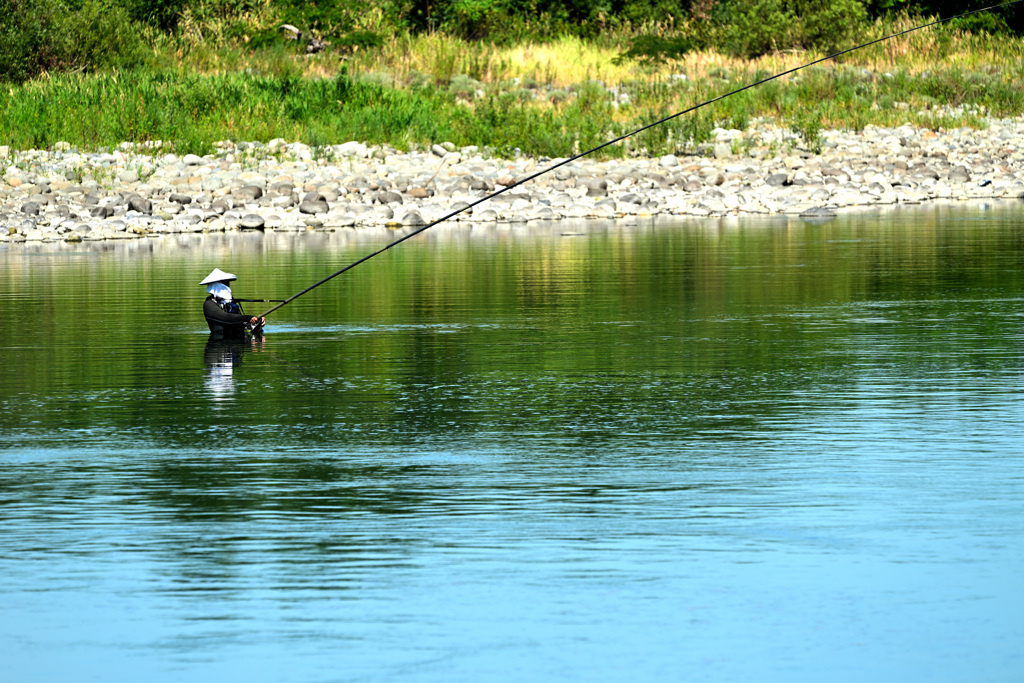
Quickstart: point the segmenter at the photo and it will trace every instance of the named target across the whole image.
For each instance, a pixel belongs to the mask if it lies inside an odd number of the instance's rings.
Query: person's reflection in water
[[[218,334],[211,334],[205,347],[204,356],[207,372],[205,387],[214,404],[232,401],[236,390],[234,375],[234,369],[242,364],[245,352],[262,352],[265,341],[263,335],[255,334],[248,339],[226,339]]]

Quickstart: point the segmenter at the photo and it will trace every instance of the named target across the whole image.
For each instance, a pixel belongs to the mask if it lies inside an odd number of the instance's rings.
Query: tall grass
[[[84,148],[110,147],[124,141],[161,140],[183,152],[207,152],[219,140],[266,140],[277,137],[320,144],[357,140],[405,149],[443,141],[539,155],[566,156],[716,96],[820,56],[813,53],[780,53],[746,61],[702,50],[662,64],[614,63],[617,50],[608,38],[599,44],[568,37],[542,44],[501,47],[434,35],[393,37],[381,48],[341,57],[327,53],[307,59],[282,46],[248,52],[189,41],[159,43],[147,70],[54,75],[0,88],[0,143],[20,148],[47,148],[62,140]],[[691,150],[717,126],[742,129],[763,117],[811,134],[822,127],[856,129],[872,124],[891,126],[907,122],[927,127],[980,125],[979,112],[1005,117],[1024,113],[1024,40],[928,28],[743,93],[673,121],[630,141],[631,148],[651,154]],[[890,24],[875,23],[871,30],[878,36],[913,25],[914,19],[903,17]],[[606,149],[608,157],[626,153],[623,145]]]
[[[598,41],[586,41],[574,36],[563,36],[548,42],[503,46],[467,41],[441,34],[394,36],[382,49],[353,54],[348,62],[351,73],[383,72],[395,75],[396,82],[406,82],[408,73],[417,72],[433,75],[438,82],[446,82],[453,74],[466,74],[488,83],[516,78],[537,80],[541,84],[563,87],[589,80],[599,80],[612,87],[639,78],[659,81],[673,74],[685,74],[692,80],[703,80],[716,73],[743,70],[777,73],[826,56],[823,52],[795,50],[772,53],[752,59],[743,59],[712,49],[694,51],[661,63],[615,62],[615,58],[629,45],[630,35],[613,33]],[[912,75],[953,66],[968,70],[997,65],[1021,67],[1024,39],[1007,35],[973,34],[945,26],[923,29],[844,56],[836,64],[867,68],[873,71],[888,71],[898,67]],[[866,24],[866,31],[857,39],[863,43],[935,20],[905,13]],[[306,59],[307,69],[316,70],[318,62]]]
[[[495,89],[470,103],[433,84],[407,90],[342,74],[332,79],[247,74],[193,75],[175,71],[56,76],[0,91],[0,141],[18,148],[47,148],[62,140],[84,148],[111,147],[123,141],[163,140],[183,152],[207,153],[218,140],[266,140],[277,137],[323,144],[354,140],[406,148],[449,140],[459,145],[488,146],[507,154],[516,148],[533,155],[563,156],[587,148],[754,80],[762,74],[741,69],[725,77],[706,81],[640,82],[621,86],[630,104],[619,103],[600,83],[585,84],[560,103],[521,91]],[[810,116],[823,127],[860,129],[866,124],[897,125],[906,121],[930,127],[977,124],[976,111],[957,112],[940,105],[968,104],[998,116],[1024,112],[1024,82],[1016,77],[948,69],[917,76],[899,70],[890,77],[845,67],[811,69],[787,83],[772,82],[725,100],[710,108],[679,118],[640,137],[633,145],[653,154],[688,150],[708,137],[713,125],[743,129],[757,116],[813,127]],[[605,155],[622,155],[622,147],[608,148]]]

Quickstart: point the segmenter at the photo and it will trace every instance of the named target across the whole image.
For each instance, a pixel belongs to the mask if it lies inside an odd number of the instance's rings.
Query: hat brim
[[[200,285],[206,285],[218,282],[224,282],[236,280],[238,279],[235,275],[222,271],[219,269],[214,269],[205,279],[200,282]]]

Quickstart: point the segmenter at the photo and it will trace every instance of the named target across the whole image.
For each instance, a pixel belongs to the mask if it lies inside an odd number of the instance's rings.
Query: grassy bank
[[[502,47],[434,35],[397,35],[378,47],[343,56],[329,52],[309,57],[279,46],[253,51],[198,41],[157,44],[145,67],[117,72],[54,75],[0,88],[0,145],[45,149],[62,140],[86,149],[110,147],[124,141],[162,140],[180,152],[207,153],[218,140],[301,140],[314,146],[357,140],[404,149],[443,141],[491,148],[504,155],[517,148],[532,155],[565,156],[715,96],[821,56],[810,52],[778,53],[747,61],[703,50],[653,64],[619,58],[626,46],[568,37],[548,43]],[[708,138],[714,126],[743,129],[757,119],[767,119],[794,130],[811,143],[822,128],[860,129],[869,124],[890,126],[908,122],[933,129],[983,125],[981,115],[1008,116],[1024,113],[1024,40],[968,34],[941,28],[918,32],[750,90],[639,136],[605,154],[685,152]],[[864,41],[911,25],[914,20],[905,16],[896,22],[875,22]]]

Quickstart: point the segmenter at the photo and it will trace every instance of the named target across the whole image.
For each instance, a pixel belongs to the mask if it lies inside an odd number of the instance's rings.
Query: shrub
[[[800,136],[807,150],[815,154],[820,154],[824,142],[822,131],[821,114],[814,108],[802,108],[791,120],[790,130]]]
[[[44,72],[59,71],[89,71],[111,67],[126,68],[139,64],[145,58],[145,49],[136,26],[125,9],[108,0],[84,0],[75,10],[60,0],[39,0],[35,3],[24,0],[0,0],[0,81],[23,82]]]
[[[950,27],[973,33],[986,33],[998,35],[1012,32],[1005,18],[1001,15],[994,12],[984,12],[954,20],[950,23]]]
[[[31,12],[27,11],[26,3],[13,0],[0,0],[0,81],[11,81],[20,82],[26,80],[40,70],[38,64],[41,56],[36,46],[44,43],[42,36],[46,31],[45,25],[54,18],[44,3],[40,4]]]
[[[625,22],[634,27],[675,27],[682,26],[686,19],[686,6],[690,4],[692,12],[694,2],[686,3],[670,0],[621,0],[621,8],[617,12]]]
[[[862,26],[867,16],[866,10],[860,0],[796,0],[793,4],[795,12],[799,18],[799,33],[796,39],[805,47],[819,49],[827,53],[832,53],[852,46],[858,28]]]
[[[504,8],[498,3],[488,0],[453,0],[448,3],[447,10],[442,15],[445,29],[463,37],[471,39],[478,39],[496,32],[500,32],[500,27],[505,16]]]
[[[484,86],[481,82],[467,75],[461,74],[457,74],[451,78],[448,88],[449,93],[460,98],[472,100],[478,90],[483,90]]]
[[[721,49],[733,55],[750,58],[792,46],[793,40],[792,34],[795,17],[789,8],[787,0],[755,0],[748,2],[737,0],[723,7],[717,34]]]
[[[177,26],[180,15],[189,3],[189,0],[121,0],[120,5],[125,9],[132,20],[165,31],[171,31]]]
[[[621,64],[628,60],[634,60],[647,65],[654,65],[663,63],[667,61],[679,59],[689,52],[702,47],[695,38],[687,36],[668,38],[652,35],[641,35],[633,39],[630,48],[613,59],[613,64]]]
[[[349,51],[354,51],[360,49],[370,49],[380,47],[384,44],[383,38],[376,33],[369,31],[352,31],[341,36],[333,41],[339,48],[343,47]]]
[[[110,0],[86,0],[79,11],[65,18],[63,29],[66,40],[70,43],[69,56],[77,68],[85,70],[112,68],[131,68],[143,62],[145,55],[145,47],[138,30],[124,8],[116,5]]]
[[[717,20],[717,36],[722,48],[733,55],[750,58],[771,52],[799,47],[830,52],[851,46],[851,40],[866,19],[867,13],[861,0],[756,0],[750,1],[734,0],[721,7]]]

